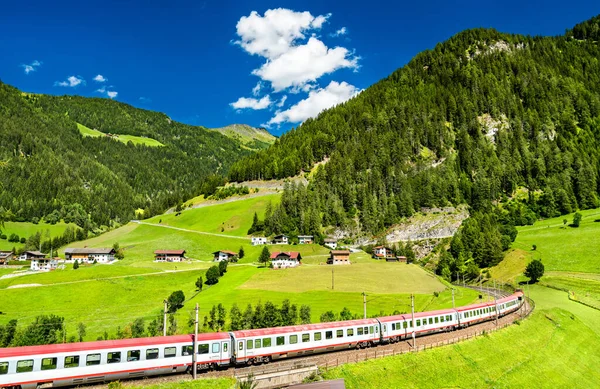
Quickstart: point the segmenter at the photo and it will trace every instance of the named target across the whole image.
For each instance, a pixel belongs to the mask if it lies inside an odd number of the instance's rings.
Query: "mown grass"
[[[14,233],[21,237],[27,238],[40,231],[44,235],[48,235],[51,237],[61,236],[69,225],[74,228],[79,228],[74,224],[67,224],[63,222],[60,222],[53,225],[45,223],[40,223],[36,224],[29,222],[5,222],[4,226],[1,230],[3,234],[7,235],[7,238]],[[0,240],[0,250],[10,250],[14,247],[18,248],[23,246],[23,244],[19,243],[8,242],[8,240]]]
[[[139,145],[139,144],[148,146],[152,147],[156,147],[165,146],[160,142],[152,138],[148,138],[144,137],[128,135],[113,134],[114,136],[110,139],[114,139],[126,144],[130,141],[134,144]],[[77,126],[80,132],[83,136],[98,137],[103,137],[107,135],[99,130],[91,129],[77,122]]]
[[[217,379],[207,378],[201,378],[196,380],[184,380],[173,382],[167,382],[151,385],[141,385],[138,383],[130,385],[126,382],[122,382],[124,387],[134,389],[140,388],[149,389],[230,389],[235,387],[236,380],[233,378],[221,378]]]

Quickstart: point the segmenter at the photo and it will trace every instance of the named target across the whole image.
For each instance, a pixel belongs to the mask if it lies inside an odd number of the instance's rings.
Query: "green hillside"
[[[275,142],[276,138],[263,128],[255,128],[247,125],[239,124],[234,124],[221,128],[213,129],[211,130],[219,132],[228,137],[238,141],[248,148],[256,150],[265,149]]]
[[[36,224],[28,222],[5,222],[3,228],[0,227],[0,231],[8,238],[11,234],[15,234],[19,236],[19,238],[27,238],[39,232],[44,236],[48,238],[54,238],[63,234],[68,227],[75,228],[73,229],[79,228],[73,223],[69,223],[59,222],[55,224],[41,223]],[[11,250],[14,248],[19,248],[24,245],[20,243],[10,242],[6,239],[4,240],[0,240],[0,250]]]
[[[128,135],[110,134],[111,139],[119,141],[126,144],[130,142],[137,145],[137,144],[144,145],[152,147],[165,146],[156,140],[149,138]],[[105,137],[110,135],[104,133],[97,130],[91,129],[77,122],[77,126],[80,132],[83,136],[98,137]]]

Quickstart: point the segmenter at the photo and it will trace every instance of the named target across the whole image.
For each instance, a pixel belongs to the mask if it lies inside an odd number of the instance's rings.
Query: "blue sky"
[[[569,2],[552,0],[487,2],[481,1],[454,2],[433,0],[412,2],[390,1],[197,1],[42,1],[4,2],[0,16],[0,79],[25,91],[52,94],[72,94],[110,98],[140,107],[164,112],[178,121],[214,128],[233,123],[245,123],[255,126],[267,125],[272,133],[279,135],[326,107],[343,101],[404,65],[416,54],[467,28],[492,27],[501,31],[534,35],[559,35],[575,24],[600,13],[600,2],[588,0]]]

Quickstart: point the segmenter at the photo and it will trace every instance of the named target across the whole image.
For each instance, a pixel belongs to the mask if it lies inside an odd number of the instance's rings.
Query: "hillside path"
[[[154,223],[150,223],[137,220],[132,220],[133,223],[157,227],[168,228],[180,231],[200,234],[205,235],[223,237],[227,238],[240,239],[247,241],[248,239],[247,237],[243,237],[223,234],[205,232],[201,231],[187,229],[171,226]]]

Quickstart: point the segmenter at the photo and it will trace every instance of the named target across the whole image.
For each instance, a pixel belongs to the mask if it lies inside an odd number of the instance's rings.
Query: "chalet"
[[[0,251],[0,265],[4,265],[8,263],[8,261],[12,260],[13,258],[13,253],[10,251]]]
[[[301,256],[299,252],[273,252],[270,257],[272,266],[274,269],[278,269],[296,267],[301,265]]]
[[[273,244],[285,244],[285,245],[289,244],[289,239],[287,235],[278,235],[273,238]]]
[[[373,248],[373,257],[376,259],[384,259],[390,257],[394,257],[394,253],[393,252],[390,248],[383,246],[378,246]]]
[[[324,245],[334,250],[337,248],[337,240],[330,238],[326,238],[324,241]]]
[[[330,252],[330,256],[327,261],[327,264],[332,265],[349,265],[351,264],[350,259],[350,251],[348,250],[331,250]]]
[[[57,269],[59,258],[32,258],[31,263],[30,269],[33,271],[49,271]]]
[[[265,237],[253,237],[252,236],[251,241],[252,246],[262,245],[266,245],[267,243],[267,238]]]
[[[157,250],[154,252],[155,256],[155,262],[181,262],[187,260],[185,256],[186,250]]]
[[[18,259],[22,261],[36,259],[45,258],[47,254],[42,253],[38,251],[25,251]]]
[[[212,259],[216,262],[227,261],[233,261],[237,260],[237,258],[238,254],[234,252],[225,250],[221,250],[213,253],[214,259]]]
[[[67,248],[64,250],[65,256],[65,260],[71,262],[77,261],[80,263],[87,263],[91,264],[95,261],[98,263],[110,263],[115,261],[115,255],[116,251],[112,248]]]
[[[388,262],[400,262],[407,263],[407,257],[405,256],[394,256],[390,257],[386,257],[385,260]]]
[[[299,242],[299,244],[312,244],[314,239],[314,236],[310,235],[300,235],[298,236]]]

